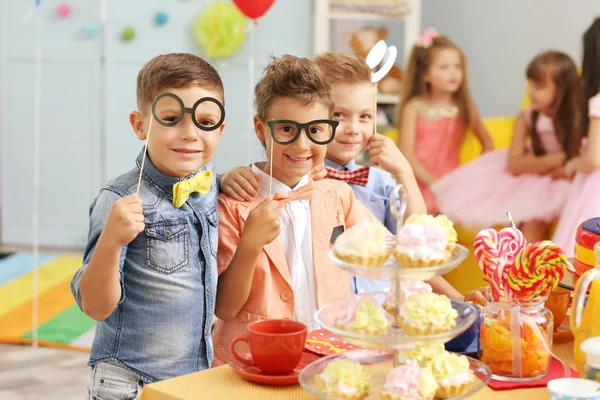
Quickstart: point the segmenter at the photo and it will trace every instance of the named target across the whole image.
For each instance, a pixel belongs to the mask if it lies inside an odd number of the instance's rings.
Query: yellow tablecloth
[[[207,370],[151,384],[144,387],[140,400],[180,400],[209,399],[278,400],[314,399],[316,398],[305,391],[298,385],[293,386],[273,387],[254,384],[246,381],[240,377],[228,366],[222,366]],[[546,388],[535,388],[506,391],[494,391],[487,387],[469,398],[473,400],[525,400],[548,399],[549,393]],[[554,344],[555,354],[564,360],[573,368],[575,367],[572,340]]]

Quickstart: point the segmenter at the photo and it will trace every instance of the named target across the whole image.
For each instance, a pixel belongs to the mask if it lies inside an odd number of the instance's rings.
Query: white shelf
[[[389,15],[373,13],[357,12],[335,11],[330,11],[330,19],[337,20],[350,20],[373,21],[379,21],[400,20],[404,20],[407,16],[406,14],[398,15]]]
[[[400,101],[400,97],[399,95],[385,94],[378,94],[377,97],[377,103],[380,104],[398,104]]]
[[[406,6],[406,14],[402,13],[394,14],[387,14],[375,12],[349,11],[336,9],[335,4],[332,4],[331,0],[313,0],[313,55],[316,56],[330,50],[331,42],[331,27],[332,21],[339,20],[350,20],[358,23],[371,20],[378,21],[385,21],[404,20],[404,34],[402,39],[404,54],[404,61],[406,64],[411,49],[418,37],[420,31],[421,13],[421,0],[405,0]],[[388,37],[386,40],[390,46],[396,44],[397,38]]]

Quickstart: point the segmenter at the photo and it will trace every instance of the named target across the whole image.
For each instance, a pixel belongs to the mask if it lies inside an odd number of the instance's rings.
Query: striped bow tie
[[[339,180],[344,181],[348,183],[354,184],[362,186],[366,186],[368,181],[370,167],[365,166],[353,171],[339,171],[335,169],[330,167],[326,167],[328,173],[327,178]]]

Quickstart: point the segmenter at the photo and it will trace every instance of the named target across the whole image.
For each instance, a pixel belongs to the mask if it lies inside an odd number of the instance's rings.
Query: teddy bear
[[[386,38],[388,34],[388,30],[387,27],[374,28],[370,27],[365,27],[355,32],[349,32],[345,34],[345,41],[359,57],[365,59],[369,51],[378,41]],[[378,84],[378,90],[380,93],[391,94],[397,94],[400,92],[402,76],[402,70],[395,64],[390,71]]]

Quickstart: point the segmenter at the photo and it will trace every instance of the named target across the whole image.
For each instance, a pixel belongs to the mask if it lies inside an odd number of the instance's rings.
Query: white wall
[[[74,10],[78,17],[60,22],[52,9],[40,9],[39,42],[42,58],[41,81],[40,136],[39,215],[40,238],[44,244],[71,246],[84,242],[86,233],[85,220],[90,200],[101,184],[99,164],[100,160],[100,121],[98,94],[101,74],[98,42],[86,40],[81,33],[82,21],[98,19],[97,0],[78,1]],[[33,1],[5,1],[0,2],[0,182],[2,186],[1,197],[0,231],[4,244],[31,244],[33,199],[34,103],[36,40],[36,25],[34,19],[23,18]]]
[[[513,115],[517,112],[524,93],[526,66],[536,53],[549,49],[556,49],[568,53],[579,66],[582,53],[581,36],[596,16],[600,16],[600,0],[594,0],[443,0],[422,0],[422,28],[434,27],[457,43],[466,52],[471,87],[475,100],[483,116],[502,116]],[[397,46],[399,51],[399,65],[404,66],[402,46],[403,22],[390,22],[383,24],[389,27],[388,42]],[[340,36],[345,32],[359,29],[362,23],[338,22],[334,27]],[[347,51],[347,46],[339,38],[336,42],[336,50]],[[373,27],[381,24],[369,23]]]
[[[86,23],[100,20],[99,0],[70,0],[74,13],[66,20],[59,20],[53,11],[60,0],[42,0],[40,5],[43,55],[41,189],[40,225],[43,245],[72,247],[84,245],[87,232],[87,209],[94,196],[105,181],[131,168],[142,143],[137,141],[128,124],[128,114],[135,106],[135,76],[145,61],[161,53],[181,51],[203,54],[191,35],[191,22],[210,0],[107,0],[107,22],[103,40],[84,38],[81,30]],[[600,0],[581,0],[570,2],[562,0],[422,0],[422,27],[434,26],[457,42],[467,54],[472,91],[483,116],[511,115],[516,112],[523,93],[525,66],[535,53],[550,47],[565,51],[579,62],[581,34],[600,11]],[[0,241],[4,244],[31,244],[32,161],[35,23],[20,18],[35,0],[0,0]],[[214,161],[220,171],[261,158],[261,148],[248,129],[250,123],[248,86],[256,82],[270,54],[289,53],[307,57],[311,56],[312,4],[311,0],[276,0],[273,8],[256,25],[256,70],[251,83],[248,77],[249,48],[247,42],[238,54],[225,62],[215,63],[225,83],[227,124]],[[347,51],[340,38],[343,32],[358,29],[362,23],[334,23],[336,50]],[[402,22],[389,22],[390,34],[388,42],[398,47],[402,66]],[[127,24],[135,27],[138,37],[131,43],[120,42],[119,34]],[[157,11],[165,11],[171,16],[167,26],[155,27],[152,19]]]
[[[72,15],[63,21],[56,16],[55,9],[60,0],[43,0],[36,11],[39,15],[40,42],[43,53],[42,70],[40,224],[40,242],[42,246],[69,247],[83,246],[86,242],[89,205],[105,181],[131,169],[143,143],[136,139],[128,123],[128,114],[136,107],[135,92],[136,75],[144,63],[158,54],[170,52],[191,52],[202,56],[202,50],[193,37],[192,22],[210,0],[171,1],[157,0],[107,0],[107,22],[102,36],[91,39],[83,36],[83,28],[87,22],[98,22],[100,17],[100,0],[71,0]],[[7,245],[30,245],[32,236],[33,159],[32,155],[35,51],[35,20],[22,19],[35,0],[0,0],[0,243]],[[311,3],[307,1],[278,0],[254,28],[256,69],[250,83],[248,64],[250,56],[247,40],[238,54],[226,61],[213,63],[220,73],[225,85],[227,123],[214,160],[220,172],[262,157],[260,144],[248,128],[251,120],[249,87],[258,80],[269,55],[287,53],[308,57],[311,53]],[[133,42],[121,42],[120,33],[127,24],[133,26],[138,34]],[[158,11],[166,11],[171,18],[166,26],[156,27],[152,20]]]

